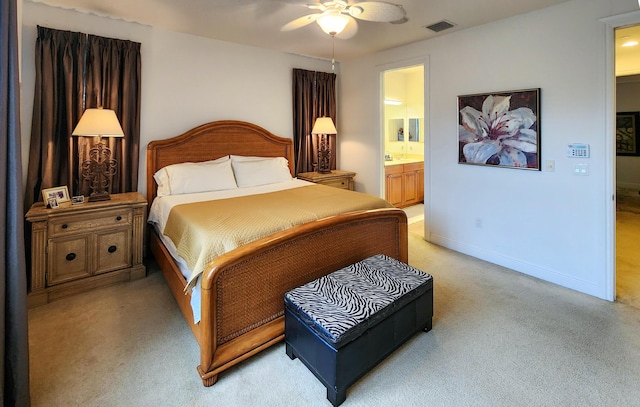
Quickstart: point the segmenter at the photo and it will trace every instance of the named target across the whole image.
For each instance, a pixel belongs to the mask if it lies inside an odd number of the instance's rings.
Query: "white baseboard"
[[[599,287],[596,283],[568,275],[559,271],[543,267],[498,253],[489,251],[478,247],[460,242],[441,236],[432,234],[430,242],[437,244],[444,247],[512,270],[567,288],[602,299],[606,299],[605,293],[606,287]]]

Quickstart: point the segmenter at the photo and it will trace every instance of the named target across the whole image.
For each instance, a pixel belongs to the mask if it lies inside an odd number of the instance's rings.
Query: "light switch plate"
[[[583,163],[579,163],[574,165],[574,175],[582,175],[584,176],[589,174],[589,168],[588,164]]]
[[[545,163],[545,170],[548,172],[554,172],[555,170],[555,161],[553,160],[546,160]]]

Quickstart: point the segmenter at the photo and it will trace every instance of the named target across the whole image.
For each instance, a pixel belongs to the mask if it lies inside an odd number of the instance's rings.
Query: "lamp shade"
[[[349,17],[335,10],[326,10],[317,20],[317,22],[325,33],[333,36],[341,33],[349,22]]]
[[[329,117],[320,117],[322,118],[317,118],[313,127],[311,134],[337,134],[336,128],[331,118]]]
[[[89,108],[91,109],[86,109],[76,127],[73,131],[72,135],[77,136],[94,136],[117,137],[124,137],[124,133],[116,115],[114,111],[109,109],[95,108]]]

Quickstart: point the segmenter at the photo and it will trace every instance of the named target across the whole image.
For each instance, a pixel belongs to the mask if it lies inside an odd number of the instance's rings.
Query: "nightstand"
[[[298,173],[297,178],[307,181],[350,190],[354,190],[354,178],[356,174],[355,172],[337,170],[333,170],[329,173],[326,174],[315,172]]]
[[[143,261],[143,244],[146,218],[147,202],[139,192],[112,194],[110,200],[72,205],[70,202],[63,203],[57,208],[47,209],[42,202],[34,204],[26,214],[26,218],[31,224],[31,264],[28,306],[32,307],[45,304],[56,299],[116,283],[145,277],[146,271]]]

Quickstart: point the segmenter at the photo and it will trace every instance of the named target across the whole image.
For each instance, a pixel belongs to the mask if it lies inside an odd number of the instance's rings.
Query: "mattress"
[[[307,186],[316,184],[298,179],[293,179],[290,181],[252,187],[247,187],[228,190],[217,191],[156,197],[153,202],[148,217],[148,221],[156,230],[160,238],[171,255],[174,259],[184,278],[188,279],[192,273],[186,262],[179,254],[173,242],[162,233],[166,225],[169,214],[174,206],[189,203],[232,198],[237,197],[254,195]],[[191,305],[194,321],[197,324],[200,320],[201,313],[200,280],[198,278],[191,290]]]
[[[191,303],[195,323],[200,321],[200,275],[216,257],[248,243],[298,225],[346,212],[393,207],[388,202],[380,198],[365,194],[312,183],[296,179],[289,181],[259,186],[212,192],[157,197],[152,204],[148,220],[154,225],[167,249],[174,258],[187,282],[185,291],[191,293]]]

